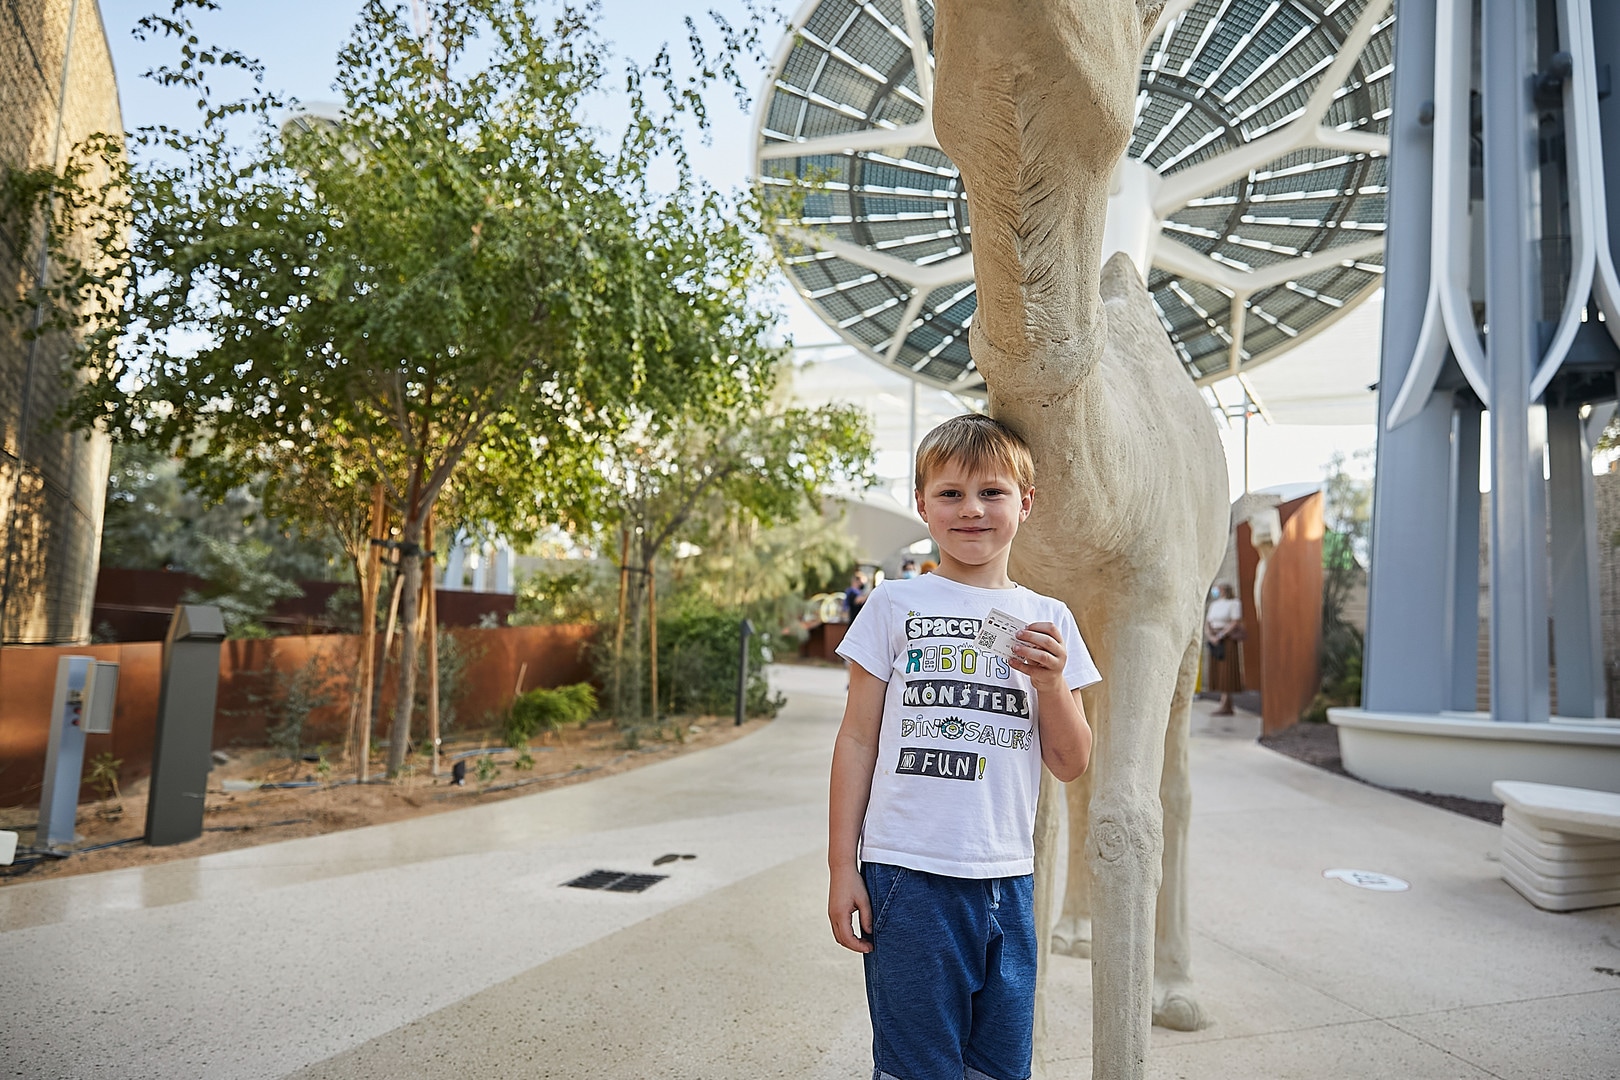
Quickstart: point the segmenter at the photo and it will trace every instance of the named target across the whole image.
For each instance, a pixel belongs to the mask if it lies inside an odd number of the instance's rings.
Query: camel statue
[[[1198,1027],[1203,1015],[1191,985],[1187,917],[1188,738],[1205,598],[1224,554],[1229,528],[1225,460],[1211,414],[1180,364],[1157,318],[1138,268],[1122,253],[1099,268],[1110,178],[1130,138],[1141,51],[1162,5],[1131,0],[938,0],[936,19],[935,128],[940,144],[960,170],[970,199],[978,305],[971,331],[971,353],[988,386],[990,412],[1028,440],[1037,462],[1037,498],[1012,552],[1013,578],[1068,603],[1104,676],[1084,702],[1097,736],[1090,776],[1071,785],[1073,864],[1080,868],[1093,934],[1067,929],[1071,947],[1088,935],[1093,967],[1095,1078],[1142,1077],[1152,1019],[1177,1029]],[[1046,941],[1053,926],[1054,850],[1062,786],[1047,775],[1037,822],[1037,926]],[[1045,964],[1037,991],[1037,1069],[1044,1048]]]

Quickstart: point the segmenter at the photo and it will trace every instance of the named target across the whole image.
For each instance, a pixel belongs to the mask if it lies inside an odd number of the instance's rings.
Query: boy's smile
[[[1008,552],[1018,528],[1030,511],[1032,491],[1021,491],[1013,475],[999,469],[972,470],[954,461],[937,469],[917,495],[917,508],[940,551],[940,571],[946,576],[984,587],[1006,587],[1005,570]]]

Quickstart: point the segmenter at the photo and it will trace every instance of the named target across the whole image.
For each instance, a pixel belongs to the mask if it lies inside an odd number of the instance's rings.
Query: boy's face
[[[1032,491],[1021,491],[1013,475],[1001,469],[970,470],[961,463],[952,461],[937,468],[917,494],[917,507],[943,557],[971,566],[980,566],[997,559],[1005,559],[1018,528],[1030,512]]]

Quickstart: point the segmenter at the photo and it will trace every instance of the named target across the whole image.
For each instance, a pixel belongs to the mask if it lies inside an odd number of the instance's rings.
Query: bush
[[[533,736],[543,731],[554,732],[566,725],[583,723],[594,715],[598,706],[595,690],[589,683],[579,683],[554,689],[535,689],[518,696],[512,703],[505,728],[505,739],[508,746],[522,751]]]
[[[299,668],[289,671],[276,668],[269,672],[270,690],[268,694],[248,694],[249,701],[264,712],[267,721],[267,742],[295,763],[301,758],[306,742],[306,726],[313,715],[340,703],[352,690],[352,676],[322,653],[312,653]]]
[[[441,740],[456,730],[460,723],[459,705],[464,694],[468,667],[482,658],[487,650],[481,646],[470,646],[441,626],[437,635],[439,727]],[[415,725],[427,724],[428,701],[427,649],[418,650],[418,675],[416,687]]]
[[[659,621],[659,652],[661,712],[680,715],[728,715],[735,712],[739,645],[742,619],[741,613],[725,612],[704,606],[683,610]],[[749,671],[746,692],[746,714],[753,716],[774,716],[785,700],[771,694],[764,668],[771,658],[769,633],[758,632],[749,639]]]
[[[1360,705],[1362,686],[1362,656],[1358,646],[1356,650],[1338,661],[1339,673],[1325,678],[1321,689],[1300,719],[1309,722],[1324,722],[1328,719],[1327,710],[1332,707],[1352,707]],[[1359,635],[1355,641],[1359,647]]]

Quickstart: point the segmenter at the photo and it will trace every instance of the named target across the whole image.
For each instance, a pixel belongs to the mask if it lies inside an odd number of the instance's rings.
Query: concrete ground
[[[825,777],[845,679],[838,669],[781,667],[773,675],[790,700],[778,721],[741,741],[578,786],[411,821],[133,869],[0,888],[0,1075],[41,1080],[95,1076],[233,1078],[856,1078],[870,1073],[860,960],[833,945],[825,917]],[[1214,1026],[1192,1034],[1155,1030],[1148,1071],[1153,1078],[1620,1078],[1620,908],[1556,916],[1533,909],[1498,878],[1493,827],[1312,769],[1255,745],[1256,718],[1215,719],[1201,702],[1195,723],[1192,867],[1196,975]],[[1053,962],[1053,1077],[1090,1077],[1089,964],[1059,956]],[[593,869],[667,873],[669,878],[637,895],[558,887]],[[1406,892],[1371,892],[1322,875],[1333,868],[1379,871],[1411,882]],[[697,855],[653,869],[664,853]]]

